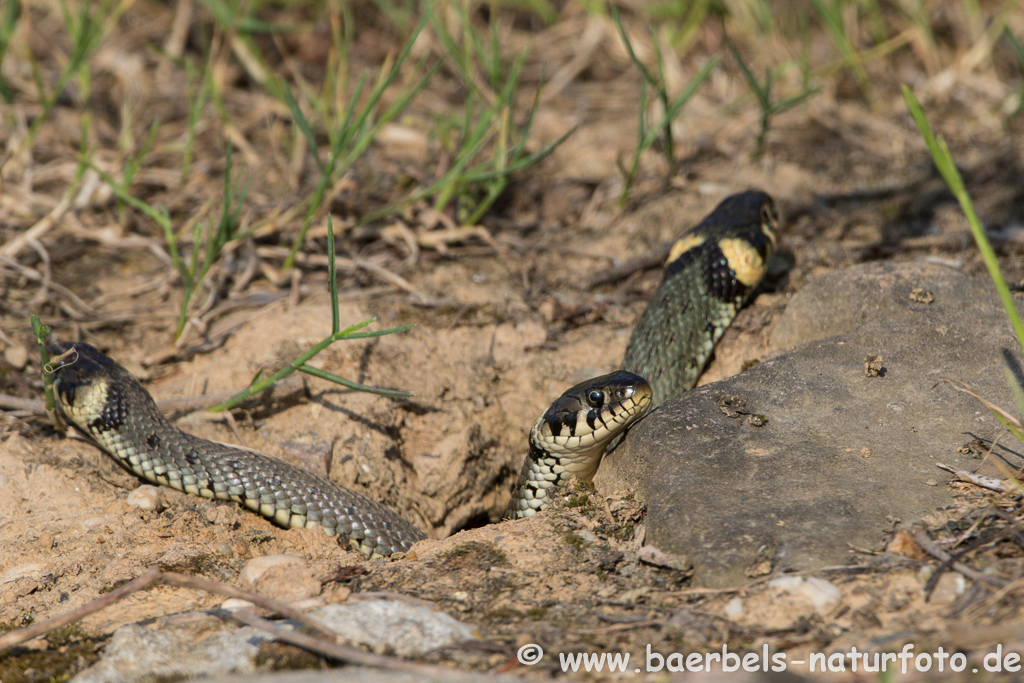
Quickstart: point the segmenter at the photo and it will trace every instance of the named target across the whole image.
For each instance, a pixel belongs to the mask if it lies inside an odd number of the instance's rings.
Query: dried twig
[[[243,624],[268,632],[278,641],[288,643],[326,658],[366,666],[399,670],[423,672],[450,673],[450,669],[444,669],[391,657],[372,654],[352,647],[310,636],[301,632],[286,628],[281,625],[258,616],[249,611],[215,610],[215,614],[222,618],[235,620]]]
[[[617,282],[625,279],[637,272],[651,269],[663,266],[671,250],[672,243],[665,243],[650,255],[629,261],[618,266],[611,267],[598,272],[587,281],[586,287],[590,288],[600,285]]]
[[[46,415],[45,406],[45,402],[37,399],[28,399],[4,394],[0,394],[0,409],[18,411],[25,411],[31,414],[38,415]]]
[[[929,595],[945,567],[950,567],[964,576],[997,588],[1002,588],[1008,585],[1008,581],[981,573],[955,560],[953,556],[943,550],[923,531],[917,531],[910,534],[920,548],[943,563],[931,578],[925,588],[925,594]]]
[[[55,282],[47,282],[47,277],[32,268],[23,265],[9,257],[0,253],[0,262],[15,270],[22,276],[34,281],[47,284],[49,288],[58,293],[76,307],[78,310],[75,314],[91,314],[95,313],[94,309],[83,301],[68,288]]]
[[[213,614],[222,618],[229,618],[268,632],[275,638],[329,658],[359,665],[393,669],[422,671],[434,668],[395,658],[372,654],[349,646],[338,644],[335,640],[336,634],[318,621],[280,601],[245,591],[225,583],[172,572],[162,572],[155,567],[97,600],[57,617],[0,636],[0,652],[64,626],[111,605],[136,592],[153,585],[164,585],[195,589],[232,598],[242,599],[286,617],[324,637],[319,638],[286,628],[246,611],[212,610]]]
[[[364,259],[356,260],[336,255],[335,262],[339,268],[352,270],[360,268],[372,274],[394,286],[413,295],[422,301],[429,301],[430,299],[406,279],[382,266]],[[326,255],[302,253],[297,257],[296,262],[301,265],[324,266],[328,263]],[[261,258],[274,258],[286,255],[288,250],[280,247],[262,246],[257,248],[256,253]]]
[[[583,629],[574,629],[567,632],[576,635],[602,635],[615,633],[625,631],[631,631],[639,628],[651,626],[662,626],[667,619],[647,619],[643,620],[615,624],[608,626]]]
[[[0,255],[8,259],[14,259],[32,240],[37,240],[53,228],[70,207],[78,188],[78,183],[76,182],[70,185],[57,204],[53,207],[49,213],[23,233],[17,236],[0,249]]]
[[[745,594],[751,590],[778,578],[780,574],[774,573],[759,578],[739,586],[723,588],[711,588],[701,587],[676,590],[673,595],[682,596],[710,596],[734,594],[734,593]],[[834,565],[819,568],[793,572],[786,572],[785,576],[789,577],[800,576],[814,576],[824,573],[847,573],[854,574],[878,572],[878,566],[863,564],[856,565]],[[897,568],[907,565],[898,565]]]
[[[958,391],[971,395],[982,403],[986,408],[1002,417],[1008,422],[1019,430],[1024,428],[1019,420],[1005,410],[982,397],[978,392],[971,387],[961,382],[946,378],[945,382],[949,384]]]
[[[939,463],[936,463],[936,467],[949,472],[953,474],[956,480],[972,483],[981,487],[1000,492],[1008,492],[1016,489],[1004,480],[995,479],[995,478],[970,472],[966,470]]]
[[[88,615],[115,603],[132,593],[154,584],[160,576],[159,568],[152,568],[144,574],[114,590],[101,598],[57,617],[10,632],[0,637],[0,652],[83,618]]]
[[[34,309],[47,300],[52,280],[51,260],[47,251],[39,241],[34,238],[28,237],[24,240],[38,255],[43,266],[41,285],[39,290],[32,298],[29,303],[29,308]]]

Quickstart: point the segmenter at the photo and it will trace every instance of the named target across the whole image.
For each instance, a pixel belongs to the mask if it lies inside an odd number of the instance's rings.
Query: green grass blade
[[[707,62],[702,68],[688,83],[686,87],[672,102],[661,121],[660,121],[648,131],[644,139],[644,146],[649,147],[661,132],[666,128],[718,65],[722,58],[716,57]]]
[[[740,54],[734,42],[727,33],[725,39],[728,48],[740,68],[742,74],[750,89],[755,95],[763,108],[767,109],[770,105],[768,94],[754,75]]]
[[[821,87],[813,87],[801,93],[771,105],[770,112],[773,115],[783,112],[798,105],[821,91]]]
[[[4,63],[7,52],[17,28],[20,15],[21,3],[15,0],[10,0],[7,4],[0,23],[0,66]],[[4,78],[0,74],[0,95],[6,103],[11,104],[14,100],[14,91]]]
[[[477,172],[469,172],[464,175],[463,179],[470,182],[482,182],[499,177],[508,176],[524,169],[536,163],[551,153],[571,135],[578,128],[574,126],[558,138],[539,150],[510,164],[505,169]]]
[[[941,175],[960,204],[992,281],[996,288],[1022,351],[1024,351],[1024,328],[1009,289],[1001,272],[998,261],[975,210],[947,145],[942,137],[934,135],[922,108],[908,86],[902,85],[902,92],[909,111],[925,140],[932,157]]]
[[[364,327],[377,318],[374,318],[369,321],[350,327],[336,335],[332,335],[331,340],[336,341],[347,339],[355,339],[374,338],[407,331],[412,329],[416,326],[411,324],[380,330],[361,332],[354,331]]]
[[[66,427],[57,409],[53,384],[53,373],[51,372],[49,352],[47,346],[48,339],[51,331],[50,327],[43,325],[37,315],[33,313],[30,317],[30,323],[33,330],[34,337],[39,347],[41,362],[40,366],[44,387],[45,409],[50,420],[59,430],[64,431]]]
[[[280,88],[284,97],[286,105],[290,111],[295,124],[306,139],[314,160],[322,174],[326,174],[326,169],[324,163],[316,152],[317,148],[317,144],[315,136],[309,123],[298,104],[290,88],[282,83]]]
[[[331,300],[331,307],[332,319],[331,334],[334,335],[338,334],[340,329],[340,313],[338,295],[335,255],[335,244],[332,215],[328,214],[328,281]]]
[[[384,389],[373,387],[349,380],[329,372],[307,365],[302,365],[298,369],[303,372],[308,374],[354,390],[372,393],[391,398],[401,399],[413,396],[412,392]]]
[[[310,367],[305,363],[336,341],[379,337],[412,329],[413,325],[408,325],[377,331],[359,332],[376,319],[371,318],[325,338],[272,375],[263,377],[257,376],[249,387],[239,392],[228,400],[209,409],[209,412],[222,412],[238,405],[244,401],[269,388],[297,370],[333,381],[342,380],[338,383],[350,388],[382,395],[401,398],[412,395],[406,392],[398,392],[390,390],[383,390],[356,383]]]
[[[611,15],[630,58],[633,63],[641,73],[645,81],[653,85],[657,86],[658,82],[634,52],[631,42],[626,33],[616,4],[610,2]]]
[[[1021,71],[1024,72],[1024,47],[1013,34],[1007,25],[1004,29],[1004,33],[1018,62]],[[1010,115],[1015,117],[1024,107],[1024,84],[1022,84],[1018,97],[1018,102],[1014,112]]]

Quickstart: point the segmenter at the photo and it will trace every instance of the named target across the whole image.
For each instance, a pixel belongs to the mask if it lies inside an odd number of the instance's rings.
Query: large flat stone
[[[855,306],[858,291],[891,302],[875,316],[849,333],[809,342],[735,377],[699,388],[666,402],[637,426],[603,464],[598,483],[605,489],[631,485],[648,504],[647,542],[692,561],[697,584],[727,586],[747,582],[749,570],[767,557],[776,571],[806,569],[854,562],[850,547],[877,548],[894,525],[905,526],[952,501],[947,474],[935,467],[936,461],[974,470],[980,461],[956,449],[975,438],[994,439],[1002,429],[976,400],[953,389],[944,378],[963,380],[1006,408],[1014,405],[1004,368],[1020,355],[1000,305],[985,282],[943,269],[891,263],[842,270],[833,281],[810,285],[797,295],[823,301],[807,308],[820,317],[823,310]],[[918,304],[898,290],[911,282],[936,296],[931,304]],[[867,355],[883,356],[884,375],[866,378],[864,366]],[[1021,465],[1019,454],[1001,451],[1013,469]],[[767,423],[760,427],[738,412],[765,416]]]

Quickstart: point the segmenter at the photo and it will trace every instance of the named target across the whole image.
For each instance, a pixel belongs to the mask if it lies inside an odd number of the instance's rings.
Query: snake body
[[[64,417],[126,468],[147,481],[208,498],[236,501],[283,527],[322,527],[328,534],[347,538],[368,557],[384,556],[407,549],[427,536],[405,519],[377,501],[283,461],[196,437],[175,427],[161,413],[150,395],[124,367],[87,343],[51,343],[51,353],[63,353],[73,348],[77,352],[55,371],[54,384],[57,403]]]
[[[774,247],[776,219],[771,199],[762,192],[748,192],[727,198],[704,220],[676,242],[670,254],[664,279],[633,333],[621,371],[579,383],[560,396],[537,421],[530,433],[530,450],[509,507],[509,516],[526,517],[549,504],[552,492],[574,475],[587,480],[594,475],[606,447],[663,399],[692,387],[718,339],[765,273],[767,261]],[[391,509],[359,493],[277,459],[195,437],[175,427],[159,411],[151,396],[126,369],[87,343],[51,343],[52,353],[77,352],[53,371],[58,408],[65,418],[123,466],[147,481],[205,497],[232,500],[284,527],[321,527],[329,534],[344,538],[370,558],[407,550],[426,535]]]
[[[529,517],[548,504],[554,490],[574,475],[587,481],[593,477],[609,444],[614,444],[630,425],[641,418],[665,399],[693,388],[719,339],[765,274],[776,241],[777,215],[772,199],[764,192],[750,191],[727,197],[702,221],[681,237],[671,248],[663,279],[634,329],[626,351],[621,371],[587,381],[570,388],[537,421],[531,431],[530,449],[509,506],[508,517]],[[598,414],[614,421],[610,426]]]
[[[654,391],[654,406],[693,387],[721,336],[764,276],[775,245],[778,218],[772,199],[763,192],[749,191],[727,197],[704,219],[676,242],[671,249],[662,281],[634,329],[626,351],[622,367],[647,379]]]

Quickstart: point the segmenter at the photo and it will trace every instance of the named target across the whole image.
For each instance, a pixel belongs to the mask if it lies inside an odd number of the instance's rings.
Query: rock
[[[35,563],[17,566],[0,574],[0,585],[18,581],[22,579],[30,579],[34,581],[41,581],[46,572],[46,565]]]
[[[946,571],[938,580],[934,589],[929,597],[929,601],[941,605],[950,605],[966,591],[967,587],[967,583],[965,577],[961,574],[951,571]]]
[[[783,576],[768,583],[769,588],[778,588],[789,595],[805,599],[819,616],[825,617],[835,611],[841,601],[841,593],[835,585],[824,579],[817,577]]]
[[[743,599],[739,597],[733,597],[723,608],[723,613],[726,618],[739,623],[744,617],[745,613]]]
[[[445,613],[396,601],[385,601],[381,600],[340,605],[330,604],[312,612],[323,624],[340,635],[345,642],[353,646],[366,648],[376,653],[407,657],[412,657],[439,648],[453,646],[465,641],[479,639],[479,632]]]
[[[605,491],[632,487],[648,506],[646,542],[692,561],[697,585],[730,586],[773,570],[808,569],[851,562],[850,547],[879,548],[894,526],[905,526],[953,501],[948,487],[930,485],[950,478],[934,467],[938,461],[973,470],[979,465],[972,453],[957,450],[971,439],[994,440],[1003,429],[978,402],[942,381],[947,377],[964,381],[1001,406],[1015,405],[1002,365],[1022,375],[1004,311],[986,281],[927,264],[886,263],[855,267],[822,278],[796,295],[787,315],[803,310],[816,321],[793,322],[787,340],[834,332],[836,326],[861,325],[845,334],[812,341],[727,380],[706,385],[666,402],[629,432],[622,445],[607,457],[597,480]],[[885,374],[865,378],[864,359],[871,354],[885,357]],[[933,303],[923,304],[909,298],[914,287],[933,293]],[[999,454],[1014,468],[1021,465],[1020,456],[1006,450]],[[982,468],[980,473],[1000,477],[999,470]],[[838,311],[832,322],[824,323],[827,311]],[[865,293],[857,303],[852,293]]]
[[[638,559],[646,564],[683,571],[687,571],[689,568],[686,562],[678,556],[673,554],[667,553],[656,547],[651,545],[645,545],[640,548],[638,552]]]
[[[249,560],[243,568],[239,578],[250,586],[254,586],[259,579],[271,569],[276,567],[297,568],[303,568],[307,565],[304,559],[295,555],[280,554],[257,557]]]
[[[106,524],[107,520],[103,517],[99,516],[95,516],[84,519],[82,523],[86,530],[92,530],[96,528],[100,527]]]
[[[233,526],[239,524],[239,513],[240,509],[237,505],[231,504],[224,504],[220,505],[212,505],[206,508],[205,513],[206,520],[213,524]]]
[[[267,637],[251,627],[228,630],[219,619],[200,613],[189,613],[158,619],[151,628],[133,624],[120,627],[115,631],[98,662],[75,678],[78,683],[126,683],[145,680],[177,680],[197,676],[252,672],[255,668],[253,659],[260,645]]]
[[[453,670],[440,673],[435,669],[426,669],[411,672],[393,671],[355,667],[346,667],[342,669],[276,672],[253,675],[240,675],[218,676],[202,679],[203,683],[522,683],[523,679],[515,674],[497,675],[490,672],[472,672]]]
[[[723,612],[727,618],[763,631],[786,630],[795,629],[810,617],[827,617],[835,611],[840,604],[842,596],[837,587],[829,581],[816,577],[784,576],[773,580],[762,590],[753,593],[744,598],[735,598],[724,607]]]
[[[136,507],[142,510],[151,511],[156,511],[163,508],[163,503],[160,489],[155,486],[144,484],[130,492],[127,497],[127,502],[129,506]]]
[[[14,345],[6,347],[3,352],[4,360],[16,370],[20,370],[24,369],[28,362],[29,356],[28,350],[21,346]]]
[[[881,261],[829,272],[801,290],[789,303],[771,334],[771,347],[778,349],[788,349],[807,342],[849,332],[866,322],[890,315],[915,315],[946,316],[957,313],[955,306],[966,301],[990,300],[998,304],[996,292],[988,280],[967,275],[946,266],[924,262],[903,262]]]
[[[74,679],[86,683],[133,683],[137,681],[176,680],[202,675],[247,674],[255,670],[255,657],[261,643],[272,639],[268,633],[249,627],[235,628],[230,624],[203,612],[191,612],[152,620],[145,626],[134,624],[118,628],[104,650],[101,660]],[[335,631],[348,643],[382,653],[411,657],[479,638],[479,634],[471,627],[443,613],[395,601],[368,601],[344,605],[327,605],[309,612],[310,616]],[[479,680],[455,671],[445,674],[444,683]],[[439,680],[417,672],[415,680]],[[260,580],[284,565],[275,565],[261,576]],[[316,671],[317,680],[324,680],[325,671]],[[386,680],[378,670],[377,677],[365,680]],[[346,668],[344,680],[354,680]],[[289,627],[295,627],[292,622],[283,622]]]
[[[282,554],[254,558],[245,564],[240,578],[253,587],[254,591],[262,595],[287,602],[305,599],[318,595],[321,589],[321,582],[313,576],[304,559],[293,555]]]

